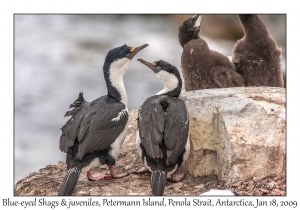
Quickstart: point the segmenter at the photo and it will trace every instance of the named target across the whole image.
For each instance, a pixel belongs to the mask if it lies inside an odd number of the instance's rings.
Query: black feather
[[[159,170],[157,171],[153,171],[151,174],[151,184],[152,194],[155,196],[160,196],[164,194],[164,191],[166,183],[166,173],[163,171]]]
[[[68,170],[60,187],[58,194],[58,196],[67,196],[71,195],[71,194],[75,188],[76,185],[78,181],[80,173],[80,170],[77,169],[77,167],[75,167]]]

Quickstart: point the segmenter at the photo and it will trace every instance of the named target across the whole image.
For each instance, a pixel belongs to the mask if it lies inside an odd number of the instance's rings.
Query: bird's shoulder
[[[87,125],[91,131],[94,130],[103,130],[107,129],[112,128],[121,124],[125,126],[127,122],[128,118],[128,110],[125,104],[114,99],[108,96],[103,96],[97,99],[96,99],[89,104],[89,109],[84,118],[81,125],[82,128],[79,130],[84,130]]]
[[[124,109],[126,109],[127,111],[126,105],[119,101],[109,96],[105,95],[105,96],[100,97],[89,103],[89,112],[94,113],[98,113],[109,118],[111,114],[112,116],[116,113],[118,113]]]
[[[184,109],[186,110],[185,104],[180,98],[174,97],[167,95],[155,95],[146,99],[139,111],[141,112],[141,111],[146,109],[149,113],[149,111],[153,112],[153,111],[157,113],[158,112],[157,108],[161,108],[159,109],[160,111],[169,112],[167,111],[171,109],[173,110],[180,109]]]

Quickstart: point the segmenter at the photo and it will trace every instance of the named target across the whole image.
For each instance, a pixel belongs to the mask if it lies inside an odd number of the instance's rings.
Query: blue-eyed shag
[[[135,48],[125,45],[110,50],[106,56],[103,68],[104,76],[108,92],[107,95],[101,97],[91,102],[86,102],[83,97],[83,93],[80,93],[78,98],[70,106],[73,110],[66,112],[65,116],[72,116],[61,129],[62,131],[59,147],[61,151],[66,153],[67,172],[59,190],[58,195],[71,195],[77,183],[81,171],[87,172],[88,180],[95,180],[113,178],[120,178],[128,175],[128,173],[116,175],[114,166],[118,153],[126,135],[128,118],[127,97],[123,80],[123,76],[128,68],[133,57],[141,50],[148,46],[147,44]],[[100,174],[102,173],[92,175],[90,172],[91,169],[101,164],[109,165],[110,175]]]
[[[137,173],[143,172],[149,170],[151,173],[151,187],[153,195],[163,195],[167,179],[172,182],[179,182],[184,178],[185,174],[179,174],[178,169],[188,157],[190,147],[190,143],[188,138],[189,130],[189,124],[188,113],[185,104],[179,97],[182,87],[182,81],[179,73],[176,67],[162,60],[150,63],[142,59],[137,60],[149,67],[161,81],[164,87],[165,88],[155,95],[148,98],[139,109],[138,118],[138,129],[136,135],[136,142],[139,154],[141,156],[144,167],[136,172]]]

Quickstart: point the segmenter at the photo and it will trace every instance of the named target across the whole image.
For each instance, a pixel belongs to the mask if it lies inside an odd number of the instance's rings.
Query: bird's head
[[[127,104],[127,95],[125,89],[125,87],[123,81],[123,76],[126,71],[127,70],[132,59],[137,53],[149,45],[145,44],[141,46],[137,47],[130,47],[125,44],[123,46],[115,48],[109,51],[105,59],[105,62],[103,68],[104,78],[106,82],[108,93],[108,95],[114,98],[119,101],[123,102],[126,106]]]
[[[123,45],[115,48],[109,51],[106,56],[104,66],[104,68],[103,66],[104,72],[111,70],[112,71],[118,70],[120,73],[124,73],[127,70],[130,63],[133,57],[140,51],[150,45],[146,44],[138,47],[130,47],[125,44]]]
[[[189,41],[193,39],[197,39],[199,37],[198,35],[200,31],[200,26],[202,15],[200,15],[198,14],[184,21],[183,23],[179,28],[179,32],[178,36],[180,44],[183,47]]]
[[[165,94],[175,97],[178,97],[180,94],[182,86],[182,82],[181,77],[177,68],[169,63],[165,61],[161,60],[150,63],[142,59],[138,59],[138,61],[149,67],[152,70],[162,83],[164,87],[164,89],[158,93],[156,95]]]

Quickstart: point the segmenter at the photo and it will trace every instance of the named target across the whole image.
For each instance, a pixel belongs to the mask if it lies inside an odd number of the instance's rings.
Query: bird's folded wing
[[[174,100],[170,101],[169,106],[166,112],[166,118],[164,136],[165,144],[167,148],[167,165],[171,165],[175,163],[180,155],[183,151],[187,142],[189,127],[188,113],[186,109],[186,107],[183,101],[179,99],[172,99]]]
[[[146,150],[147,154],[152,158],[155,159],[161,157],[161,152],[159,148],[159,144],[162,142],[163,138],[164,124],[165,118],[165,114],[163,109],[156,97],[149,97],[144,103],[141,108],[139,112],[138,124],[141,141]]]
[[[59,147],[61,151],[68,153],[70,153],[69,148],[73,146],[79,130],[81,124],[88,110],[89,104],[89,103],[85,101],[83,97],[83,93],[79,93],[79,97],[74,102],[74,103],[70,105],[70,108],[74,107],[74,109],[70,111],[66,112],[65,116],[71,116],[71,117],[61,129],[62,133],[60,137],[60,143]]]
[[[80,160],[86,154],[96,151],[103,150],[109,147],[117,138],[122,132],[124,130],[128,120],[128,113],[127,109],[123,103],[117,103],[113,105],[108,105],[104,103],[94,107],[85,118],[82,123],[78,133],[78,142],[79,140],[78,152],[75,158]]]
[[[79,143],[78,147],[78,151],[75,158],[81,160],[85,154],[94,152],[95,151],[103,150],[110,146],[124,130],[128,120],[128,113],[127,109],[124,104],[114,101],[110,101],[110,103],[106,103],[107,100],[111,100],[107,96],[103,96],[90,103],[75,115],[67,122],[63,131],[67,131],[72,130],[74,132],[63,132],[61,139],[61,142],[71,142],[68,144],[65,143],[65,146],[62,151],[68,151],[67,146],[73,146],[76,137]]]

